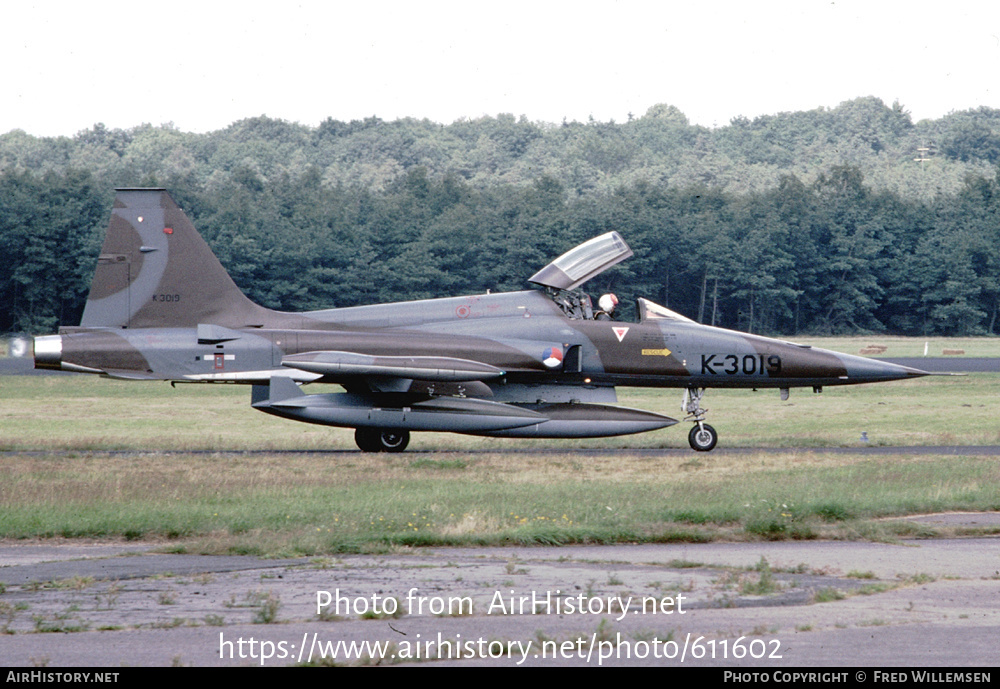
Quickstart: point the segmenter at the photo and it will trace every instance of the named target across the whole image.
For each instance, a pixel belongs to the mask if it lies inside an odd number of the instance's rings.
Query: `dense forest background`
[[[717,129],[693,126],[677,108],[660,104],[626,122],[540,123],[503,114],[444,125],[422,120],[325,121],[315,128],[259,116],[207,134],[184,133],[169,125],[110,130],[99,124],[72,137],[38,138],[16,129],[0,137],[0,332],[44,332],[79,322],[116,186],[164,186],[187,212],[240,286],[258,303],[280,310],[302,310],[515,289],[552,258],[586,238],[614,229],[621,233],[637,255],[586,286],[593,293],[614,289],[628,306],[636,295],[648,297],[703,322],[769,334],[888,332],[902,334],[998,334],[1000,309],[1000,110],[982,108],[915,123],[902,106],[864,97],[832,108],[734,120]]]

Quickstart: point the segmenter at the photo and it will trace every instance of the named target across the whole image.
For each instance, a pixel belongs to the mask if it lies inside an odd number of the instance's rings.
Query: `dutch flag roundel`
[[[550,368],[555,368],[561,365],[563,361],[563,353],[561,348],[555,347],[551,347],[546,349],[543,355],[543,363]]]

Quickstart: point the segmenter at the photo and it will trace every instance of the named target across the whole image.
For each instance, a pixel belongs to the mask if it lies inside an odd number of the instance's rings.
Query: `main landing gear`
[[[410,431],[403,430],[370,428],[357,428],[355,434],[355,440],[358,447],[364,452],[401,452],[406,449],[410,438]]]
[[[695,425],[691,430],[688,437],[691,448],[696,451],[706,452],[711,450],[717,445],[718,435],[715,429],[703,421],[708,410],[701,407],[701,400],[706,389],[694,388],[689,388],[685,390],[681,409],[687,414],[686,420],[694,421]]]

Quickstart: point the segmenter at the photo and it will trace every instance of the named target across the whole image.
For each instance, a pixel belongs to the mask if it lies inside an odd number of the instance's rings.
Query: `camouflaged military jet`
[[[355,428],[357,446],[364,451],[402,452],[412,431],[440,431],[509,438],[585,438],[639,433],[675,425],[678,420],[656,413],[616,406],[616,386],[681,388],[691,448],[702,452],[715,448],[718,437],[700,403],[707,388],[778,388],[784,400],[790,388],[882,382],[929,375],[924,371],[779,340],[702,325],[640,297],[635,322],[612,321],[579,287],[633,253],[616,231],[596,237],[565,253],[528,279],[540,289],[293,313],[278,312],[256,305],[241,292],[183,212],[164,189],[119,189],[80,326],[34,339],[35,367],[101,374],[115,379],[252,384],[251,406],[264,412],[309,423]],[[346,391],[306,394],[302,384],[339,384]]]

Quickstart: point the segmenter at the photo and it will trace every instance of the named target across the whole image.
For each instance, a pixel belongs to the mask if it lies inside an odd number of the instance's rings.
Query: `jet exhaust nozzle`
[[[62,336],[58,335],[48,335],[33,338],[33,349],[34,365],[36,369],[45,369],[62,370],[62,353],[63,349]]]

